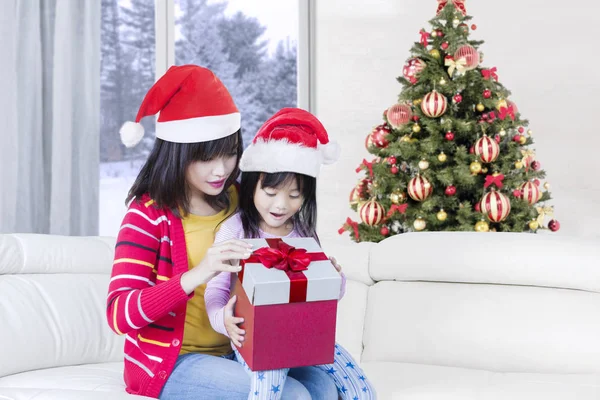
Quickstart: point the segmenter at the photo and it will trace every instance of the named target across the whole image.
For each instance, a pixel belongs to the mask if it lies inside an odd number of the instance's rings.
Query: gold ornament
[[[394,204],[401,204],[405,202],[406,200],[406,194],[397,189],[389,195],[390,199],[390,201]]]
[[[407,142],[405,143],[411,142],[411,138],[410,135],[406,135],[402,136],[399,140],[401,142]]]
[[[500,99],[496,105],[497,110],[500,110],[502,108],[508,108],[508,104],[506,100],[504,99]]]
[[[423,218],[419,217],[414,221],[413,225],[415,229],[415,230],[420,231],[424,230],[426,227],[426,222]]]
[[[521,135],[519,142],[522,146],[523,145],[527,142],[527,138],[525,136]]]
[[[550,186],[549,182],[545,182],[544,184],[544,188],[547,190],[551,189],[550,188]]]
[[[515,162],[515,168],[517,169],[521,169],[523,168],[523,164],[522,161],[519,161]]]
[[[417,124],[414,124],[412,128],[412,131],[415,133],[419,133],[421,131],[421,127]]]
[[[433,30],[430,35],[434,38],[437,37],[437,31],[435,30]]]
[[[441,80],[439,82],[440,85],[444,85],[446,84],[446,80],[443,78],[441,78]]]
[[[456,28],[459,26],[460,22],[461,21],[457,18],[454,18],[452,22],[453,27]]]
[[[413,101],[413,104],[416,106],[420,105],[422,103],[422,99],[417,99]]]
[[[482,112],[485,110],[485,106],[483,104],[479,103],[476,107],[477,111]]]
[[[378,188],[379,187],[379,183],[377,181],[373,181],[372,183],[372,187],[374,188]]]
[[[490,231],[489,225],[485,220],[481,220],[475,224],[475,231],[478,232],[489,232],[489,229]]]
[[[485,174],[486,173],[488,172],[488,168],[482,168],[481,172]]]
[[[470,164],[470,169],[471,173],[475,174],[479,174],[482,170],[482,165],[477,161],[475,161]]]
[[[443,163],[446,162],[447,158],[447,157],[442,151],[438,156],[438,160]]]
[[[418,165],[421,170],[425,170],[429,168],[429,163],[426,159],[422,159],[418,164]]]
[[[507,133],[506,132],[506,131],[503,129],[499,131],[500,136],[504,137],[504,135],[505,137]]]
[[[431,49],[430,52],[429,52],[432,57],[436,59],[440,59],[441,55],[439,51],[440,50],[435,49]]]
[[[533,133],[533,132],[530,128],[527,132],[530,137]]]
[[[447,218],[447,214],[442,208],[437,214],[437,219],[440,221],[445,221]]]
[[[529,222],[529,228],[534,231],[535,231],[539,228],[539,224],[537,220],[533,219],[533,220]]]

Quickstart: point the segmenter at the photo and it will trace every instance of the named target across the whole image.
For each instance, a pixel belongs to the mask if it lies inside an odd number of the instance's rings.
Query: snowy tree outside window
[[[207,67],[214,71],[229,89],[242,115],[242,130],[246,147],[261,124],[281,107],[297,106],[297,65],[298,1],[264,0],[175,0],[175,65],[195,64]],[[128,149],[121,144],[118,132],[123,122],[134,119],[142,99],[155,80],[155,14],[154,1],[142,0],[102,0],[101,126],[100,143],[100,235],[116,235],[125,210],[124,199],[154,141],[155,121],[148,117],[142,121],[146,132],[144,140],[136,147]]]

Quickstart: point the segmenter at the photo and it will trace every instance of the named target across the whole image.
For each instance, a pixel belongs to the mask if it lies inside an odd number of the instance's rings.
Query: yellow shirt
[[[219,356],[228,354],[232,351],[230,340],[225,336],[214,331],[209,321],[205,306],[204,295],[206,284],[196,288],[194,297],[187,304],[183,341],[180,354],[184,354],[192,352]],[[238,201],[237,191],[233,185],[228,190],[230,195],[231,205],[228,211],[224,210],[212,216],[199,216],[190,214],[182,219],[185,236],[188,258],[189,269],[199,264],[214,241],[216,231],[219,224],[233,213],[237,207]]]

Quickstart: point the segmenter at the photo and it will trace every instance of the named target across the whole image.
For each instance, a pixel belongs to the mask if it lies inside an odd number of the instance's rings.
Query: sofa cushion
[[[539,235],[515,233],[491,233],[482,234],[474,232],[422,232],[399,235],[387,239],[378,244],[372,251],[370,270],[372,278],[377,281],[395,280],[506,284],[568,288],[600,292],[600,246],[590,240],[558,235]]]
[[[489,371],[407,363],[373,362],[364,362],[362,367],[377,389],[378,398],[394,400],[554,400],[576,399],[581,400],[597,400],[600,395],[600,374],[573,375],[561,374],[494,373]]]
[[[363,362],[382,361],[452,366],[503,372],[571,373],[600,373],[600,294],[582,291],[522,286],[417,282],[379,282],[370,288],[365,327]]]
[[[360,361],[363,350],[363,343],[364,321],[367,306],[368,286],[348,279],[346,287],[346,294],[339,304],[336,331],[336,341],[342,345],[356,360]]]

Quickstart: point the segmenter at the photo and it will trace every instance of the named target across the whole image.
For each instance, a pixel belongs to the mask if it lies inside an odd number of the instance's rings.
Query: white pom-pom
[[[123,125],[119,131],[122,143],[129,148],[136,146],[140,142],[144,135],[144,127],[140,123],[136,123],[131,121],[126,121]]]
[[[320,146],[322,151],[323,159],[323,164],[333,164],[340,158],[341,148],[337,142],[331,141],[328,144]]]

